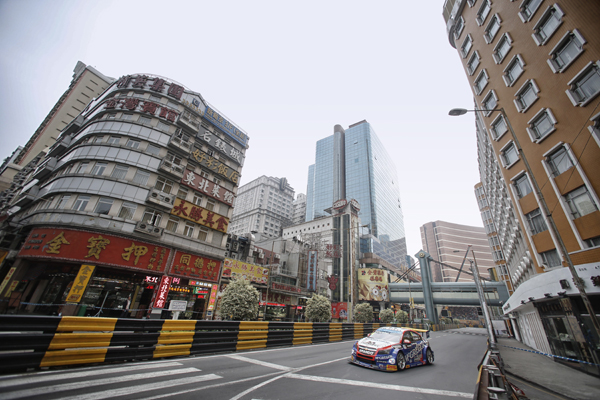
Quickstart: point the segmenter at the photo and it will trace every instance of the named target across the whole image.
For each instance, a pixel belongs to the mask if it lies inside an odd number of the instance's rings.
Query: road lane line
[[[421,388],[377,383],[361,381],[356,381],[344,379],[322,377],[320,376],[314,376],[290,373],[281,376],[287,378],[312,381],[316,382],[331,383],[358,386],[369,388],[393,390],[397,391],[436,395],[456,397],[473,399],[473,394],[469,393],[432,389]]]
[[[105,375],[115,373],[120,373],[132,371],[179,366],[183,364],[177,362],[171,362],[167,363],[138,365],[123,367],[109,368],[97,370],[86,370],[78,372],[59,373],[39,375],[7,380],[0,380],[0,388],[4,388],[13,386],[33,384],[42,382],[80,378],[94,376]]]
[[[293,370],[293,368],[280,365],[249,358],[239,355],[232,354],[234,355],[227,355],[226,357],[258,365],[264,366],[269,368],[278,369],[284,371],[289,371]]]
[[[2,394],[2,399],[4,400],[19,399],[20,398],[59,392],[109,384],[132,381],[142,379],[147,379],[163,377],[179,374],[198,372],[201,370],[192,367],[179,369],[138,374],[134,374],[101,379],[84,381],[80,382],[60,384],[56,385],[15,391]]]
[[[142,392],[162,389],[189,384],[197,383],[212,380],[221,379],[221,376],[213,374],[170,380],[135,386],[117,389],[108,390],[89,394],[72,396],[63,398],[56,400],[99,400],[117,397],[118,396],[126,396]]]

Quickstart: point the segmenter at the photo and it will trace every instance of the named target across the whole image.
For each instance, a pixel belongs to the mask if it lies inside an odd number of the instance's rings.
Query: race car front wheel
[[[406,366],[406,363],[404,355],[402,352],[399,352],[397,356],[396,362],[398,371],[404,370]]]
[[[433,364],[434,360],[434,356],[432,350],[428,348],[427,347],[426,354],[427,364]]]

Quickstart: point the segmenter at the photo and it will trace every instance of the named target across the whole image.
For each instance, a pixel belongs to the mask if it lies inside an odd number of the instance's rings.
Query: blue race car
[[[396,371],[411,367],[428,364],[433,364],[434,360],[434,354],[427,340],[423,338],[422,333],[426,333],[429,338],[429,331],[400,327],[384,327],[378,329],[367,337],[355,342],[351,353],[350,362],[364,367],[381,370],[392,371]]]

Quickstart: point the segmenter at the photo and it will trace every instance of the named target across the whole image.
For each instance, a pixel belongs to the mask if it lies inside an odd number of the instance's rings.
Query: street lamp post
[[[512,137],[514,143],[517,148],[519,154],[524,163],[527,173],[533,184],[535,192],[539,200],[540,205],[548,223],[551,235],[556,241],[562,257],[565,261],[573,277],[574,282],[589,314],[597,334],[600,336],[600,324],[583,285],[583,279],[580,278],[563,241],[559,231],[556,226],[552,215],[547,205],[540,188],[530,166],[511,124],[503,108],[489,110],[485,109],[468,110],[460,108],[456,108],[449,111],[449,116],[458,116],[466,114],[468,112],[475,112],[479,111],[490,112],[500,111],[506,122]]]

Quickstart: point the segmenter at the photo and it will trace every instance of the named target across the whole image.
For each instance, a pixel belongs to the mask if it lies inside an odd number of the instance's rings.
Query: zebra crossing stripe
[[[147,373],[134,374],[121,376],[117,376],[108,378],[61,384],[36,388],[32,388],[2,393],[2,400],[9,400],[29,397],[66,391],[86,388],[117,383],[147,379],[157,378],[200,371],[199,369],[191,367],[189,368],[177,369]]]

